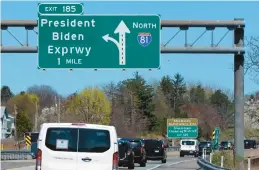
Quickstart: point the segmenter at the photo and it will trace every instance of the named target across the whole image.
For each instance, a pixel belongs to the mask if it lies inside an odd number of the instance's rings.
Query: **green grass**
[[[216,151],[213,153],[212,162],[212,163],[216,165],[221,166],[221,157],[222,155],[224,157],[223,161],[224,159],[223,164],[224,168],[228,168],[230,169],[234,168],[233,153],[233,151],[231,150],[228,150],[224,151]],[[247,169],[247,159],[245,159],[245,169]]]

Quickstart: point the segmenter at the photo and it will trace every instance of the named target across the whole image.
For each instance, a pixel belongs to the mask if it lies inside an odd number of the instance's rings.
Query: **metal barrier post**
[[[210,153],[210,163],[212,163],[212,153]]]
[[[250,168],[251,164],[251,160],[249,156],[248,159],[248,170],[252,170]]]
[[[221,156],[221,166],[223,169],[223,164],[224,158],[225,157]]]

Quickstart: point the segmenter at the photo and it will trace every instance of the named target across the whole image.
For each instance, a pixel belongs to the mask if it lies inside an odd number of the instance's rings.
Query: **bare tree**
[[[41,109],[42,109],[46,107],[48,108],[53,106],[55,103],[55,95],[56,97],[60,97],[60,96],[51,86],[45,85],[36,85],[29,87],[27,90],[28,93],[33,93],[37,95],[40,99],[40,103],[39,104]]]
[[[245,57],[245,73],[248,73],[254,81],[258,84],[259,84],[259,36],[253,37],[255,36],[253,36],[248,39],[249,38],[246,38],[247,42],[247,44],[246,44],[248,48],[247,53]]]
[[[245,123],[246,127],[252,129],[257,128],[258,130],[259,126],[259,92],[258,92],[254,94],[256,95],[251,95],[247,100],[245,103],[244,111],[245,113],[244,119],[245,117]]]

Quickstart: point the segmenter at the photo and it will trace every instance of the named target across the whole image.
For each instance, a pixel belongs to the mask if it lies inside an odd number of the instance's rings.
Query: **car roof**
[[[43,123],[42,126],[47,127],[65,127],[72,126],[70,127],[77,126],[84,126],[88,128],[99,128],[106,129],[110,129],[114,128],[114,126],[104,125],[95,124],[81,123]]]
[[[140,138],[121,138],[121,140],[134,141],[144,141]]]
[[[159,139],[145,139],[145,141],[159,141],[163,142],[163,140]]]
[[[211,143],[213,141],[200,141],[200,143]]]
[[[119,141],[118,139],[118,142],[127,143],[129,143],[129,141],[120,139]]]

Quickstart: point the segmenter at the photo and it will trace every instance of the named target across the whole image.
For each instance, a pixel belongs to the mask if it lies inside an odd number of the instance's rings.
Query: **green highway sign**
[[[38,11],[39,15],[66,15],[77,14],[82,15],[84,12],[84,7],[82,3],[40,3],[38,6]]]
[[[160,67],[160,17],[157,15],[89,15],[67,16],[51,16],[39,15],[38,26],[39,31],[38,36],[38,66],[43,69],[50,68],[77,68],[110,69],[115,68],[119,69],[136,68],[134,69],[142,68],[151,69]]]
[[[194,118],[177,118],[175,119],[168,119],[167,122],[167,134],[168,138],[197,138],[198,136],[198,119]]]

